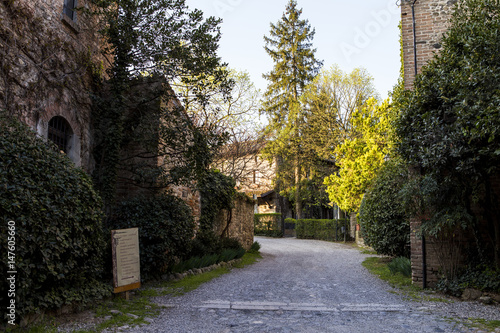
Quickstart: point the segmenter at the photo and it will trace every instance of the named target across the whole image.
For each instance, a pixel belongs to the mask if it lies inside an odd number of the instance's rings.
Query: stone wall
[[[447,30],[454,6],[455,0],[418,0],[414,3],[416,44],[417,56],[417,71],[420,72],[421,68],[426,64],[441,47],[441,40],[443,33]],[[404,76],[405,88],[409,89],[412,87],[415,75],[415,68],[414,45],[412,8],[413,0],[404,0],[401,2],[402,24],[403,50],[404,66]]]
[[[237,196],[235,202],[235,208],[232,209],[231,216],[231,220],[225,236],[238,239],[242,245],[246,250],[250,249],[254,241],[254,202],[249,198],[244,198],[240,196]],[[214,227],[216,235],[221,235],[227,225],[228,217],[228,212],[223,211],[218,217]]]
[[[174,97],[174,93],[164,79],[156,77],[136,79],[127,95],[127,102],[128,110],[127,119],[134,120],[134,130],[129,133],[121,149],[117,173],[116,196],[117,201],[129,199],[139,195],[150,196],[166,191],[182,199],[192,210],[195,221],[199,220],[201,209],[200,196],[199,192],[187,186],[175,185],[159,186],[156,178],[158,169],[162,167],[168,171],[170,166],[162,151],[159,155],[156,148],[161,145],[158,134],[160,126],[169,126],[161,118],[171,116],[165,110],[182,107],[178,99]]]
[[[79,11],[74,20],[63,14],[64,0],[0,0],[0,110],[4,109],[26,123],[42,137],[47,137],[49,120],[56,116],[63,117],[71,127],[71,136],[68,142],[68,156],[78,165],[90,172],[94,168],[90,150],[92,142],[90,130],[91,100],[89,93],[92,87],[92,71],[105,65],[104,59],[100,55],[100,41],[97,31],[96,19]],[[80,0],[78,5],[86,8],[89,0]]]

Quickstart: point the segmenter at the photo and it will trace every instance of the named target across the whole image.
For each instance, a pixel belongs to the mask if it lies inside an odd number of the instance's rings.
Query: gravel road
[[[448,318],[477,317],[489,319],[500,319],[499,307],[460,302],[450,303],[417,302],[406,300],[388,285],[370,274],[361,264],[368,255],[361,254],[359,250],[343,244],[290,238],[276,239],[255,237],[261,245],[262,261],[242,269],[233,269],[231,273],[222,276],[181,297],[158,297],[154,301],[167,307],[150,325],[120,330],[127,332],[219,332],[223,333],[238,332],[406,332],[472,332],[476,331]]]

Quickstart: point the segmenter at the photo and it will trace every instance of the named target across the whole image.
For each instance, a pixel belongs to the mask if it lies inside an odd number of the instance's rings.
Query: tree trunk
[[[299,163],[299,159],[300,158],[296,157],[295,166],[295,185],[296,189],[295,194],[295,207],[297,220],[302,218],[302,203],[300,194],[301,190],[301,183],[300,185],[301,180],[300,167]]]

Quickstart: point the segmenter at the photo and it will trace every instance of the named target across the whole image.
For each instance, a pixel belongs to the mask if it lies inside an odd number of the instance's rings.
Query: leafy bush
[[[254,231],[255,235],[259,235],[273,237],[282,237],[283,234],[281,228],[281,213],[268,213],[266,214],[254,214]]]
[[[372,247],[377,253],[395,257],[399,256],[410,257],[410,231],[409,220],[406,215],[403,202],[400,196],[400,192],[407,178],[407,169],[402,162],[397,159],[392,159],[384,164],[374,183],[364,196],[360,209],[359,218],[363,238],[366,244]]]
[[[398,257],[394,259],[388,264],[389,271],[393,274],[401,273],[403,276],[407,277],[411,277],[412,273],[411,264],[411,260],[405,257]]]
[[[110,293],[110,287],[100,282],[103,269],[103,255],[105,246],[101,221],[102,215],[101,200],[94,190],[89,176],[73,164],[66,155],[59,152],[54,145],[39,138],[26,126],[0,113],[0,210],[2,234],[0,241],[0,251],[5,257],[0,262],[0,269],[3,273],[17,269],[16,292],[16,311],[19,316],[49,308],[56,308],[75,302],[87,303]],[[15,249],[11,248],[10,251],[15,253],[15,269],[8,268],[7,258],[8,249],[7,236],[8,221],[15,221],[15,230],[11,236],[15,238]],[[5,305],[7,294],[7,282],[0,284],[0,302]]]
[[[182,272],[190,269],[197,268],[207,267],[220,262],[227,262],[236,259],[241,258],[246,252],[239,242],[238,240],[230,238],[217,239],[214,245],[211,246],[212,251],[208,252],[199,256],[195,256],[192,250],[186,257],[187,259],[173,266],[171,270],[174,272]],[[203,248],[207,251],[207,246]]]
[[[331,241],[335,241],[340,240],[349,239],[349,221],[346,219],[331,220],[325,219],[300,219],[296,221],[296,232],[297,238],[304,239],[313,239]]]
[[[123,202],[116,207],[108,222],[108,229],[114,229],[139,228],[139,238],[141,258],[140,262],[141,268],[141,279],[146,280],[158,276],[166,272],[168,268],[181,258],[187,250],[194,235],[195,224],[190,209],[181,199],[171,195],[160,195],[155,197],[144,197],[140,196]]]
[[[488,291],[500,293],[500,268],[492,268],[485,265],[470,265],[457,274],[453,279],[449,279],[445,278],[440,280],[436,286],[438,290],[458,297],[462,295],[463,291],[467,288],[471,288],[483,291]]]
[[[413,214],[429,217],[422,221],[422,231],[433,236],[439,236],[443,230],[447,232],[459,227],[474,235],[477,254],[487,256],[493,265],[500,265],[500,236],[498,220],[498,199],[491,178],[499,176],[500,155],[499,116],[500,94],[500,17],[500,2],[496,0],[463,0],[458,2],[447,32],[443,37],[440,52],[422,70],[415,80],[413,89],[407,90],[397,100],[400,110],[395,129],[398,137],[397,148],[399,153],[415,171],[415,186],[411,189]]]

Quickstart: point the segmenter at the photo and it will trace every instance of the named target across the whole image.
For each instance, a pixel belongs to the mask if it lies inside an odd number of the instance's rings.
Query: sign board
[[[133,228],[129,229],[112,230],[112,252],[113,272],[114,292],[117,293],[135,289],[140,287],[140,265],[139,242],[139,233],[138,228]]]

